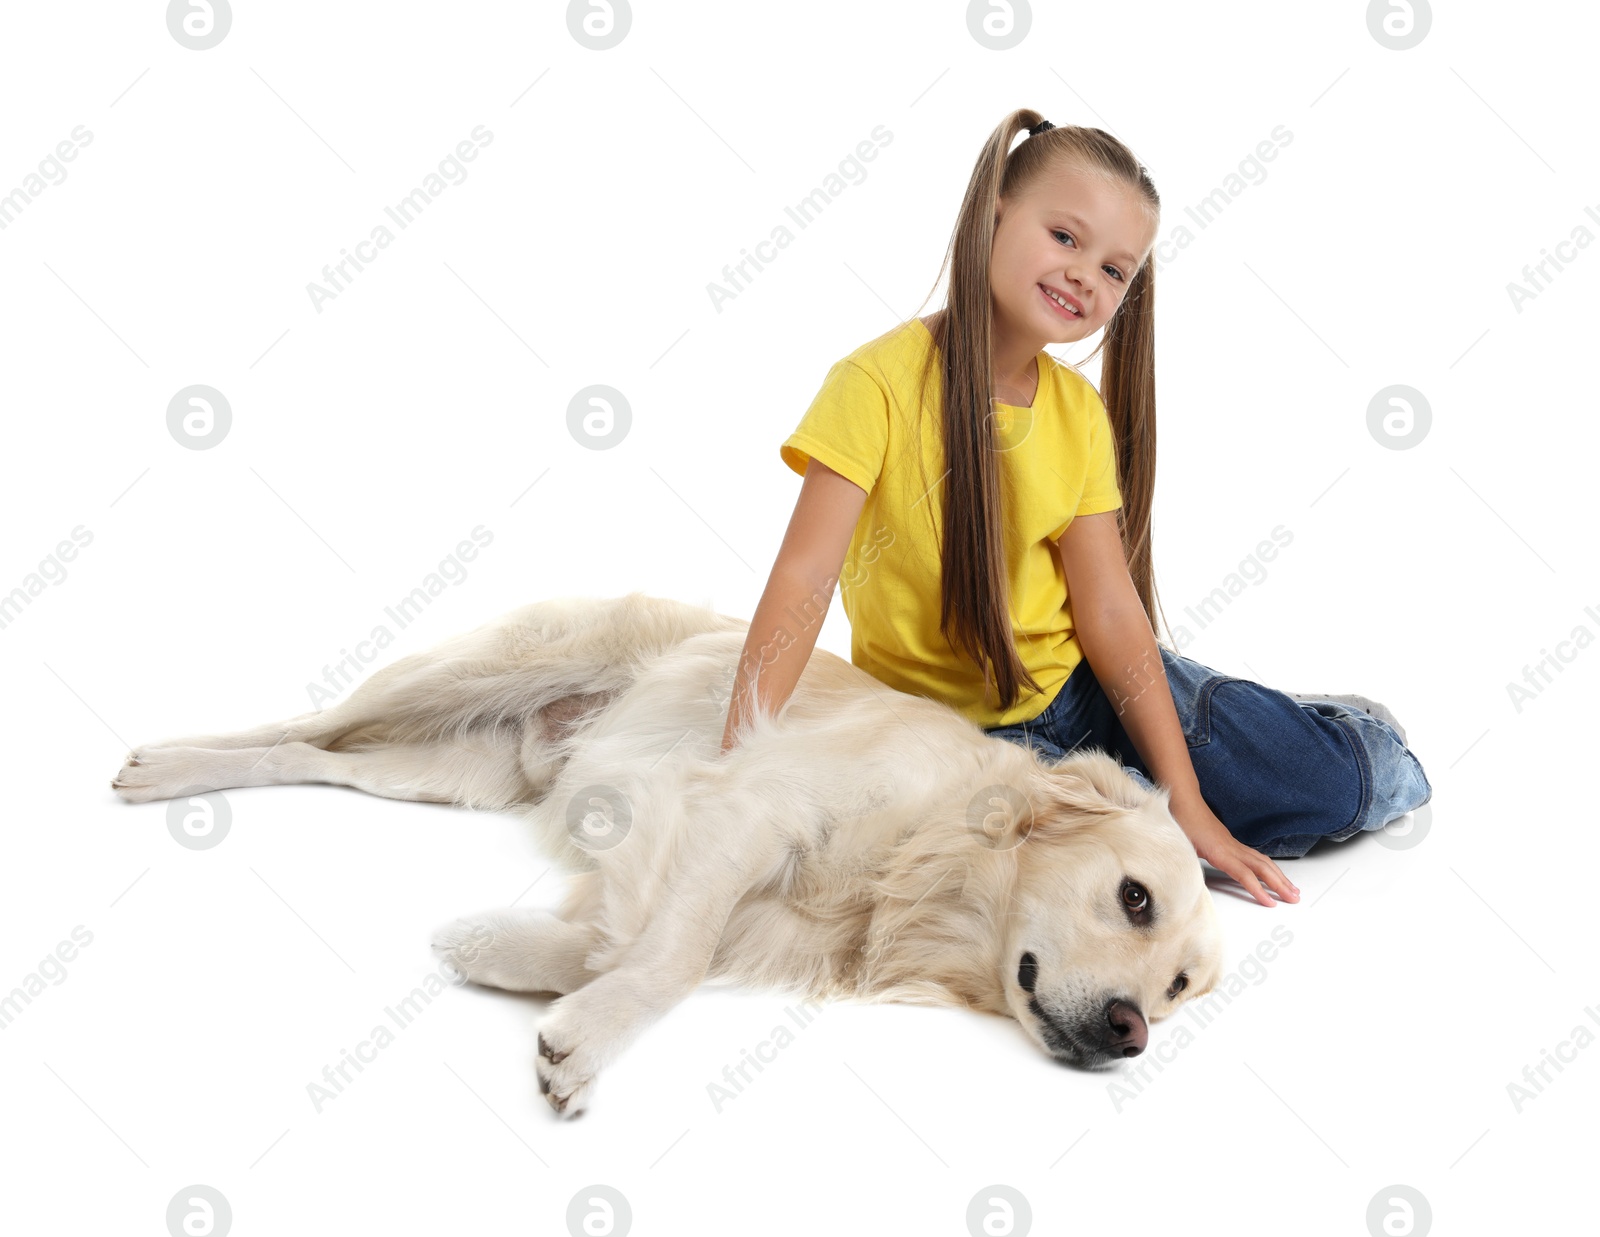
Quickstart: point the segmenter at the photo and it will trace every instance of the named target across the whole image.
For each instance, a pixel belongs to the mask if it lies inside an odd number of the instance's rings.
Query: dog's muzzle
[[[1111,999],[1103,1006],[1099,1017],[1072,1024],[1047,1012],[1036,997],[1029,996],[1029,1008],[1038,1020],[1043,1038],[1052,1055],[1072,1063],[1094,1065],[1111,1059],[1133,1057],[1142,1053],[1148,1044],[1148,1025],[1140,1010],[1130,1002],[1117,998]]]

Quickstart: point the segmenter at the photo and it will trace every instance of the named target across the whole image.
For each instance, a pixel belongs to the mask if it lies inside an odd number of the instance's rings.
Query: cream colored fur
[[[1143,1049],[1147,1025],[1210,989],[1221,969],[1219,923],[1196,854],[1168,810],[1166,792],[1147,792],[1103,752],[1083,751],[1052,767],[1021,746],[991,737],[943,703],[895,692],[846,661],[819,648],[777,718],[753,710],[738,748],[719,754],[734,671],[748,624],[699,607],[636,593],[616,599],[565,598],[522,607],[483,627],[380,669],[338,706],[241,733],[192,737],[135,749],[112,785],[126,801],[147,802],[193,790],[313,782],[352,786],[376,795],[522,813],[573,878],[560,910],[491,910],[439,929],[434,947],[474,982],[512,990],[561,993],[539,1026],[538,1083],[555,1111],[569,1117],[585,1109],[598,1072],[648,1025],[706,980],[782,988],[821,998],[949,1004],[1015,1018],[1037,1044],[1062,1061],[1095,1068]]]

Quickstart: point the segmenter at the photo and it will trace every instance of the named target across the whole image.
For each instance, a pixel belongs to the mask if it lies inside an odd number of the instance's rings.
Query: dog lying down
[[[214,789],[321,781],[382,796],[520,813],[533,823],[548,854],[574,873],[560,911],[492,910],[441,928],[432,947],[472,981],[510,991],[561,993],[538,1027],[538,1087],[561,1116],[585,1109],[599,1073],[650,1023],[708,979],[844,999],[952,1005],[1013,1017],[1057,1061],[1095,1069],[1144,1050],[1149,1024],[1210,989],[1221,971],[1220,925],[1195,852],[1169,811],[1166,790],[1146,791],[1102,751],[1080,751],[1051,767],[1026,748],[991,736],[942,702],[894,691],[845,660],[818,648],[777,718],[752,710],[737,748],[719,751],[747,623],[697,606],[634,593],[614,600],[562,599],[527,605],[486,626],[380,669],[338,706],[243,732],[180,739],[135,749],[111,786],[135,804]]]

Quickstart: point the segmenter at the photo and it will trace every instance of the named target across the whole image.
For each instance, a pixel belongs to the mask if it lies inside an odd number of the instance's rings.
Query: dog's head
[[[1087,749],[1053,765],[1038,765],[1017,811],[1008,811],[994,843],[1015,856],[1013,903],[1001,929],[1001,969],[1007,1006],[1033,1039],[1059,1061],[1094,1068],[1143,1052],[1150,1023],[1162,1020],[1184,1002],[1206,994],[1221,975],[1222,932],[1192,844],[1169,812],[1167,790],[1146,791],[1106,754]]]

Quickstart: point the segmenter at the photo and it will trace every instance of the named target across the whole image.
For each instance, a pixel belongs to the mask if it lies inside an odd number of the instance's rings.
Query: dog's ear
[[[1136,809],[1145,805],[1152,793],[1137,782],[1116,759],[1096,747],[1073,751],[1064,759],[1049,768],[1054,782],[1067,805],[1072,806],[1083,795],[1085,786],[1096,795],[1123,809]]]
[[[1152,794],[1134,781],[1116,760],[1098,749],[1081,749],[1054,764],[1039,764],[1021,785],[1000,784],[984,787],[968,806],[968,826],[992,849],[1010,849],[1031,838],[1042,840],[1071,837],[1093,823],[1107,823],[1123,813],[1146,806]]]

